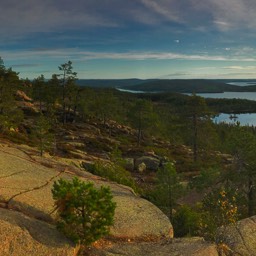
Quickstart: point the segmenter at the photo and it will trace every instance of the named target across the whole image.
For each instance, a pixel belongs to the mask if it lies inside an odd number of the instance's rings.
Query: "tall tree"
[[[45,86],[45,79],[43,75],[41,75],[33,81],[33,99],[39,101],[39,107],[41,113],[42,111],[42,103],[44,100],[45,95],[46,97]]]
[[[10,129],[12,127],[17,126],[22,119],[23,119],[23,115],[22,110],[18,109],[17,105],[15,101],[15,94],[17,90],[17,89],[20,85],[21,81],[19,80],[18,73],[14,72],[11,68],[7,69],[5,68],[3,60],[0,57],[0,124],[2,131]]]
[[[40,151],[40,156],[43,156],[43,153],[47,150],[53,149],[54,135],[51,130],[52,130],[51,120],[50,120],[41,113],[40,113],[39,117],[35,120],[36,122],[35,128],[33,131],[34,134],[33,134],[36,138],[38,147]]]
[[[182,186],[180,182],[180,178],[176,171],[175,166],[171,163],[167,163],[164,167],[158,170],[157,175],[157,181],[156,188],[151,195],[151,201],[157,205],[169,218],[171,221],[173,218],[173,211],[177,203],[177,199],[183,196],[185,191],[184,187]]]
[[[71,60],[66,63],[60,65],[62,66],[59,66],[59,70],[63,73],[56,75],[61,78],[62,94],[62,101],[63,115],[62,120],[64,125],[67,121],[67,105],[69,100],[68,96],[68,89],[74,85],[74,82],[76,78],[77,74],[76,72],[73,72],[73,68]]]
[[[102,89],[98,90],[98,88],[94,93],[94,97],[90,97],[90,98],[89,106],[91,114],[93,114],[102,121],[103,124],[105,129],[108,130],[110,136],[111,135],[112,129],[111,123],[110,126],[108,122],[108,121],[113,120],[121,122],[122,110],[122,105],[120,101],[116,95],[114,95],[114,90],[112,89]],[[86,99],[86,100],[89,98],[87,94]]]
[[[234,159],[234,166],[229,174],[228,178],[231,182],[229,183],[233,186],[235,185],[242,195],[244,193],[247,203],[247,215],[250,216],[256,214],[256,188],[255,190],[256,182],[256,160],[255,156],[256,148],[256,135],[253,129],[249,127],[242,127],[238,125],[231,128],[228,139],[229,148],[229,152],[233,155]]]
[[[208,108],[204,98],[201,97],[194,94],[189,98],[189,99],[186,106],[184,110],[185,113],[184,113],[187,118],[185,118],[186,123],[185,124],[186,127],[191,129],[192,134],[189,135],[192,139],[193,153],[195,163],[198,159],[198,149],[200,136],[203,135],[203,132],[199,133],[199,130],[204,130],[201,128],[205,128],[206,124],[208,125],[207,132],[207,133],[209,137],[211,133],[209,132],[211,128],[209,125],[211,122],[211,118],[212,114]]]
[[[143,137],[143,131],[150,130],[150,128],[155,128],[158,122],[158,117],[155,111],[154,110],[152,102],[144,99],[140,99],[135,102],[135,103],[130,109],[129,113],[128,114],[130,121],[132,124],[137,130],[137,143],[139,146]]]

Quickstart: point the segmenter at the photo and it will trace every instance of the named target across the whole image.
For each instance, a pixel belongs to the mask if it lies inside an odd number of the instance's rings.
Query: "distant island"
[[[234,80],[217,79],[215,80],[205,79],[147,79],[145,80],[141,79],[81,79],[76,82],[82,86],[105,88],[116,88],[133,91],[154,92],[167,92],[190,93],[212,93],[235,92],[256,92],[256,80],[244,80],[242,81],[251,85],[242,86],[235,85],[235,81],[240,82],[243,80]]]

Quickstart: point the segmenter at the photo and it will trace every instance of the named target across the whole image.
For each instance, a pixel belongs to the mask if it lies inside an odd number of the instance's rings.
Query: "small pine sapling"
[[[97,190],[92,183],[86,183],[75,177],[71,182],[63,179],[54,182],[52,193],[55,203],[58,215],[58,219],[57,228],[61,231],[68,237],[78,244],[89,245],[103,236],[109,234],[109,227],[113,224],[116,205],[112,200],[113,197],[109,187],[102,186]]]

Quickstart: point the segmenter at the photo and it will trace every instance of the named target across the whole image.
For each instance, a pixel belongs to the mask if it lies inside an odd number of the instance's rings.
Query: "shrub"
[[[225,229],[230,225],[235,225],[239,218],[237,203],[237,193],[231,189],[226,188],[217,188],[208,193],[204,198],[202,202],[202,207],[201,211],[202,217],[200,225],[200,229],[203,237],[207,240],[212,240],[219,243],[216,239],[217,231],[221,227],[225,234]]]
[[[54,182],[52,193],[57,210],[58,216],[57,228],[76,243],[79,243],[84,245],[88,245],[97,240],[101,237],[109,233],[109,227],[113,224],[114,214],[116,204],[112,200],[113,197],[109,188],[102,186],[97,190],[92,183],[86,183],[75,178],[71,181],[67,181],[63,179]]]
[[[139,190],[136,184],[129,171],[125,170],[122,166],[116,164],[104,163],[99,161],[90,167],[88,171],[92,173],[101,177],[103,177],[115,182],[131,187],[135,192],[139,192]]]
[[[173,222],[172,222],[175,232],[175,236],[178,237],[190,236],[194,236],[198,235],[200,219],[201,217],[199,212],[187,205],[184,205],[179,208],[178,208],[173,217]]]

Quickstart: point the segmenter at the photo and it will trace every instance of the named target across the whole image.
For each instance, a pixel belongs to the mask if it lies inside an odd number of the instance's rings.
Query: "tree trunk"
[[[249,190],[247,195],[248,201],[248,217],[253,216],[255,212],[254,209],[254,189],[253,184],[252,177],[248,177],[248,186]]]
[[[196,162],[198,158],[198,147],[197,142],[198,132],[197,127],[198,129],[197,117],[195,113],[193,116],[193,126],[194,130],[193,145],[193,150],[194,162]]]
[[[138,129],[137,140],[137,144],[139,147],[141,142],[142,136],[142,122],[141,118],[142,119],[141,115],[142,115],[140,110],[139,115],[139,120]]]

